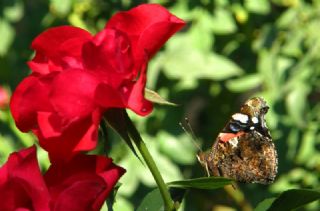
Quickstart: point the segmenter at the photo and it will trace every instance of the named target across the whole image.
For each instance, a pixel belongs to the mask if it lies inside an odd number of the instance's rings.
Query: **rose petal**
[[[39,130],[42,134],[44,138],[50,138],[62,136],[61,135],[66,126],[64,128],[61,121],[61,117],[52,112],[38,112],[37,119]]]
[[[160,5],[154,4],[143,4],[128,11],[118,13],[111,18],[106,25],[106,28],[110,28],[119,30],[127,34],[130,39],[134,49],[142,52],[139,52],[140,55],[145,49],[147,51],[150,57],[156,53],[159,49],[167,40],[171,36],[185,25],[184,21],[171,14],[170,12]]]
[[[81,70],[75,69],[71,69],[60,73],[54,80],[52,84],[50,95],[50,101],[53,105],[54,109],[63,120],[62,121],[72,122],[78,119],[84,118],[92,113],[96,106],[94,102],[94,94],[97,86],[100,82],[99,79],[89,72]]]
[[[50,114],[46,113],[41,113],[42,117],[42,121],[40,127],[41,130],[35,130],[33,131],[38,137],[41,148],[42,147],[47,151],[48,151],[51,162],[56,162],[65,160],[69,160],[78,153],[82,151],[88,151],[92,150],[96,147],[98,139],[98,131],[101,114],[102,113],[98,110],[92,112],[92,114],[86,118],[76,121],[71,124],[62,131],[59,131],[54,128],[52,129],[47,127],[52,126],[53,122],[50,122]],[[44,122],[47,120],[48,122]],[[59,122],[56,123],[59,124]]]
[[[30,68],[35,72],[42,74],[46,74],[52,71],[61,71],[61,66],[68,66],[68,60],[64,60],[64,57],[69,57],[80,58],[81,53],[83,44],[91,38],[91,34],[84,30],[76,27],[68,26],[61,26],[57,27],[51,28],[37,36],[32,43],[31,47],[36,51],[36,55],[33,60],[29,64]]]
[[[124,174],[125,170],[113,164],[111,159],[102,156],[86,155],[79,154],[67,163],[53,163],[45,175],[45,180],[50,190],[52,198],[53,210],[99,210],[104,202],[109,193],[123,173]]]
[[[126,106],[138,114],[144,116],[149,114],[153,109],[153,105],[150,101],[146,100],[144,96],[144,92],[146,81],[146,67],[143,67],[138,80],[134,83],[128,84],[127,88],[131,90],[130,92],[124,93],[124,97],[126,98]]]
[[[39,168],[36,155],[36,150],[35,146],[11,154],[6,164],[0,168],[0,195],[1,201],[0,206],[0,210],[14,210],[18,209],[33,210],[39,210],[49,211],[49,205],[50,197],[48,191],[46,187]]]
[[[11,112],[15,120],[17,126],[21,131],[26,132],[32,129],[37,128],[37,111],[48,111],[53,110],[48,100],[49,90],[53,75],[49,75],[44,77],[38,77],[34,75],[30,75],[21,82],[16,89],[11,99],[10,106]]]
[[[108,84],[102,83],[97,87],[95,95],[95,101],[98,105],[103,107],[104,109],[115,108],[121,108],[125,107],[125,102],[123,102],[122,97],[119,93],[119,91],[114,89],[110,86]]]
[[[84,66],[89,69],[93,72],[98,75],[101,80],[109,84],[113,87],[118,87],[121,82],[125,79],[131,79],[133,76],[133,68],[134,62],[129,40],[126,35],[119,31],[107,29],[105,29],[96,35],[92,41],[85,44],[83,50],[83,56]]]

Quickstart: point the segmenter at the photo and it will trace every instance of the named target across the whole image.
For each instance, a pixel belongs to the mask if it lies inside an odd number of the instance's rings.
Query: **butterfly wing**
[[[241,108],[241,112],[233,114],[231,118],[216,139],[210,151],[197,155],[200,162],[205,168],[209,176],[220,176],[232,178],[241,182],[269,184],[274,181],[274,179],[277,173],[277,165],[278,163],[276,150],[271,138],[270,133],[266,125],[264,117],[269,108],[266,103],[262,98],[257,97],[248,100]]]
[[[245,133],[226,142],[219,141],[215,149],[208,154],[206,159],[209,172],[214,176],[221,176],[235,179],[236,181],[250,183],[255,183],[268,184],[273,182],[277,173],[277,153],[274,145],[271,139],[268,138],[255,131],[251,131],[253,132]]]

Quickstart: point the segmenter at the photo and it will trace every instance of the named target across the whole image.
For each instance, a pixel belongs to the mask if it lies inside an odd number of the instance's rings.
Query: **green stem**
[[[170,211],[175,210],[174,205],[167,187],[155,163],[153,159],[144,142],[139,142],[139,143],[137,146],[137,147],[146,163],[152,174],[157,184],[163,199],[165,207],[165,211],[166,210]]]
[[[168,189],[162,177],[154,160],[145,144],[140,135],[138,131],[126,112],[124,112],[126,122],[130,136],[133,139],[136,146],[142,156],[144,160],[155,180],[157,184],[161,194],[164,202],[165,210],[170,211],[176,210],[174,204],[173,200],[172,200]]]
[[[229,196],[236,202],[241,209],[243,211],[251,211],[253,210],[250,204],[247,202],[243,193],[240,189],[235,183],[232,187],[232,185],[228,185],[224,187],[224,189]]]

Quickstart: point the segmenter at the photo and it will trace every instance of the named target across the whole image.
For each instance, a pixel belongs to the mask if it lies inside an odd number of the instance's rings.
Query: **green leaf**
[[[190,139],[191,138],[187,135],[181,135],[177,137],[165,132],[160,132],[157,136],[157,142],[159,145],[161,152],[162,152],[167,156],[176,162],[180,164],[187,165],[193,164],[195,162],[196,158],[195,154],[197,153],[197,150],[194,144]],[[176,153],[172,153],[173,150]]]
[[[142,201],[137,210],[138,211],[144,211],[148,210],[153,211],[163,210],[164,209],[163,202],[159,189],[154,189],[154,190],[148,193]]]
[[[145,166],[141,165],[141,162],[137,159],[133,153],[125,153],[125,154],[122,158],[117,164],[122,167],[126,169],[127,173],[122,176],[120,180],[122,184],[122,186],[119,190],[119,196],[123,196],[129,199],[131,195],[134,194],[140,183],[140,179],[139,179],[141,172],[147,172]]]
[[[134,210],[134,206],[131,204],[129,200],[123,197],[119,196],[116,201],[113,207],[115,211],[121,210],[122,211],[130,211]],[[105,211],[109,211],[111,210],[107,210]],[[101,211],[103,211],[102,209]]]
[[[231,77],[240,75],[244,72],[243,71],[239,66],[229,59],[223,56],[216,54],[211,54],[208,58],[207,65],[211,68],[206,71],[208,71],[207,73],[212,79],[219,80],[224,80]]]
[[[247,75],[243,77],[235,79],[230,80],[226,82],[226,85],[229,90],[233,92],[244,92],[257,87],[262,83],[262,80],[261,75],[257,74],[250,74],[252,75]]]
[[[309,127],[304,130],[306,130],[301,139],[300,137],[300,145],[298,149],[298,153],[297,153],[295,158],[297,163],[302,164],[304,164],[309,161],[312,155],[316,153],[315,145],[315,141],[318,133],[318,127],[317,123],[313,124],[309,124],[311,125]]]
[[[273,198],[269,198],[264,200],[258,204],[258,206],[253,210],[256,211],[265,211],[269,208],[276,198],[274,196]]]
[[[24,6],[23,1],[19,0],[15,0],[17,1],[13,1],[12,5],[8,6],[3,9],[3,12],[5,19],[11,22],[15,22],[19,21],[23,17],[24,11]]]
[[[301,127],[305,126],[305,117],[306,119],[305,112],[307,104],[307,97],[310,91],[308,86],[305,84],[301,82],[294,84],[294,88],[288,95],[286,99],[286,105],[288,112],[294,123]]]
[[[193,21],[192,26],[189,31],[188,33],[190,37],[190,43],[189,43],[193,48],[206,51],[210,51],[212,47],[214,40],[214,36],[212,36],[212,16],[207,10],[199,8],[197,8],[192,12],[193,16]]]
[[[271,206],[270,206],[268,210],[273,211],[283,211],[296,209],[309,203],[320,199],[320,191],[308,189],[292,189],[282,193],[277,199],[275,199]]]
[[[15,32],[11,25],[10,24],[7,20],[3,19],[0,18],[0,30],[1,34],[0,51],[0,56],[2,56],[6,54],[10,47],[13,41],[15,36]]]
[[[205,54],[198,51],[193,50],[193,52],[184,50],[176,53],[175,57],[167,56],[168,60],[164,63],[165,67],[165,71],[170,77],[180,79],[186,80],[190,79],[194,80],[199,79],[224,80],[228,78],[242,74],[244,72],[237,65],[228,59],[222,56],[215,54]]]
[[[270,5],[269,0],[261,0],[257,1],[251,0],[246,0],[245,2],[245,6],[248,10],[249,11],[253,13],[260,14],[268,14],[270,11]]]
[[[297,58],[303,55],[303,50],[301,47],[301,45],[304,41],[305,37],[305,33],[302,31],[296,31],[293,33],[291,33],[287,35],[288,37],[283,47],[282,48],[282,52],[288,56],[297,57]]]
[[[241,5],[243,4],[238,3],[234,3],[231,8],[234,14],[236,19],[239,23],[244,24],[248,21],[248,11]]]
[[[53,7],[54,12],[55,12],[59,15],[66,15],[70,12],[72,4],[72,1],[70,0],[52,0],[50,1],[51,5],[52,9]]]
[[[283,28],[291,28],[293,24],[298,24],[296,23],[297,21],[298,11],[295,7],[291,7],[293,8],[288,9],[284,12],[283,12],[281,16],[277,19],[276,24],[280,29]],[[299,33],[299,30],[294,31],[298,33]]]
[[[164,105],[177,106],[177,104],[172,103],[168,101],[163,98],[156,92],[152,90],[145,88],[145,98],[150,101],[154,103],[160,104]]]
[[[178,181],[173,181],[166,184],[170,187],[184,188],[184,189],[188,188],[203,189],[216,189],[224,187],[224,186],[232,184],[233,180],[228,178],[218,177],[201,177],[203,178],[190,179]]]
[[[162,68],[166,75],[170,78],[186,81],[190,80],[195,81],[199,79],[224,80],[231,77],[241,75],[244,71],[235,63],[231,60],[224,56],[219,55],[208,51],[204,51],[197,49],[185,44],[190,42],[190,36],[182,35],[172,37],[167,49],[158,59],[160,59],[162,67],[160,66],[157,68]]]
[[[220,8],[219,8],[214,11],[214,15],[211,22],[212,29],[215,34],[230,34],[236,31],[237,28],[231,12],[228,10]]]

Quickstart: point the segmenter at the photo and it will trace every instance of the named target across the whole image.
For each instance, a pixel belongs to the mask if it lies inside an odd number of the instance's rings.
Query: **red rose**
[[[68,163],[53,163],[44,176],[44,180],[45,180],[50,193],[51,199],[50,206],[52,210],[62,211],[67,210],[83,210],[87,211],[92,210],[100,210],[100,209],[111,191],[119,179],[125,172],[125,170],[113,164],[111,159],[101,156],[78,154]]]
[[[56,210],[81,210],[85,211],[92,210],[99,210],[107,197],[109,193],[125,170],[113,164],[111,159],[102,156],[86,155],[81,154],[77,155],[67,163],[52,164],[43,177],[40,172],[36,156],[36,147],[31,147],[11,154],[7,162],[0,169],[0,195],[1,201],[0,206],[0,210],[6,211],[17,210],[33,210],[37,211]]]
[[[184,22],[171,14],[164,8],[159,5],[151,4],[144,4],[126,12],[120,12],[113,16],[104,29],[94,36],[83,30],[75,27],[65,26],[49,29],[38,36],[32,43],[32,48],[36,51],[36,55],[29,65],[33,73],[20,83],[13,95],[11,103],[11,111],[19,129],[23,131],[33,130],[39,138],[40,144],[49,152],[51,159],[64,159],[80,151],[87,151],[92,149],[96,146],[97,138],[97,132],[101,116],[106,109],[113,108],[128,108],[140,115],[148,115],[152,110],[152,103],[144,99],[144,91],[146,80],[146,72],[147,62],[166,41],[171,36],[183,26]]]
[[[50,197],[44,181],[40,172],[36,157],[36,147],[32,147],[27,149],[22,150],[19,152],[15,152],[10,155],[7,163],[3,165],[0,169],[0,195],[1,201],[0,206],[0,210],[6,211],[19,210],[17,209],[26,210],[36,210],[49,211],[49,201]]]

